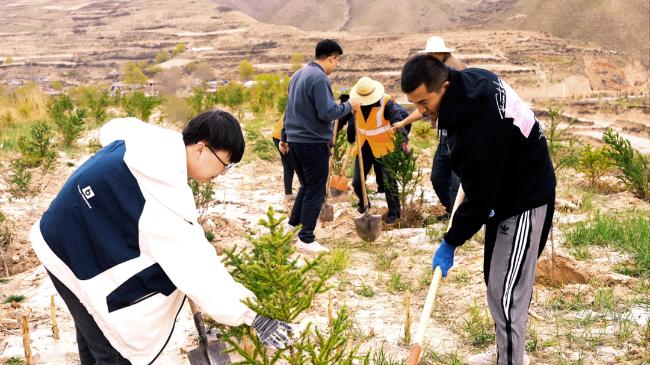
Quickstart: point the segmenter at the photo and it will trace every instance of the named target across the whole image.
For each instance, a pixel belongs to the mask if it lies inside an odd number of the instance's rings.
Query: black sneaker
[[[387,225],[388,224],[391,224],[396,223],[399,219],[399,217],[392,216],[388,216],[386,220]]]
[[[366,210],[364,206],[360,203],[357,209],[358,213],[362,214],[366,212]],[[367,206],[370,207],[370,204]]]

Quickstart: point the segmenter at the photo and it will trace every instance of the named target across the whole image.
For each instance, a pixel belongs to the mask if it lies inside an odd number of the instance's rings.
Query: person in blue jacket
[[[335,40],[325,39],[318,42],[315,49],[315,59],[294,73],[291,78],[288,93],[288,99],[284,115],[284,124],[278,149],[283,153],[291,153],[296,165],[295,170],[301,182],[301,186],[295,200],[288,222],[291,227],[301,225],[296,246],[299,250],[310,253],[329,251],[315,239],[315,227],[325,198],[330,156],[330,148],[333,138],[333,120],[338,119],[350,113],[353,105],[360,105],[358,101],[353,100],[341,103],[335,101],[328,76],[336,70],[343,52],[341,47]]]

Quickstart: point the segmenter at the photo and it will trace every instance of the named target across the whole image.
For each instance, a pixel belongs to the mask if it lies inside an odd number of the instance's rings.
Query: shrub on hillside
[[[590,188],[596,188],[601,177],[611,172],[612,162],[608,156],[604,147],[594,148],[590,145],[586,145],[581,152],[579,156],[578,171],[584,173],[587,179]]]
[[[53,135],[51,128],[45,121],[35,122],[31,127],[29,136],[21,136],[18,141],[18,148],[21,155],[20,157],[21,163],[25,168],[42,167],[44,172],[48,172],[56,158],[56,153],[53,148],[54,146],[52,141]]]
[[[145,122],[148,122],[154,108],[161,104],[162,100],[158,97],[154,96],[147,96],[142,92],[137,91],[130,95],[124,96],[121,99],[121,105],[126,115],[136,117]]]
[[[240,122],[242,121],[244,110],[244,105],[251,100],[251,94],[250,90],[240,83],[234,82],[229,82],[229,83],[217,89],[213,96],[214,98],[215,104],[219,104],[225,106],[231,110],[235,111]]]
[[[68,95],[60,95],[62,96],[53,97],[48,104],[48,113],[51,120],[55,125],[62,139],[63,145],[67,147],[72,145],[81,134],[83,130],[86,116],[86,110],[82,108],[76,108]]]
[[[249,126],[245,126],[246,138],[248,143],[251,147],[252,152],[260,158],[267,161],[271,161],[277,158],[277,152],[274,144],[271,139],[264,136],[259,130]]]
[[[12,198],[24,198],[32,195],[31,183],[32,175],[25,163],[20,159],[12,161],[10,176],[8,180],[8,186],[7,190]]]
[[[169,121],[183,124],[184,127],[193,115],[193,111],[191,107],[186,100],[174,95],[170,95],[165,97],[162,103],[162,111],[165,116]]]
[[[549,122],[547,124],[544,132],[547,142],[550,156],[556,173],[567,167],[574,167],[577,165],[576,142],[575,138],[570,134],[570,130],[575,123],[575,119],[568,120],[566,124],[562,124],[562,115],[564,110],[561,104],[552,104],[548,109]]]
[[[638,197],[643,200],[650,201],[650,166],[647,158],[632,147],[630,141],[620,136],[618,133],[608,129],[603,136],[603,141],[607,144],[607,148],[604,153],[615,162],[618,172],[617,177],[622,182]]]

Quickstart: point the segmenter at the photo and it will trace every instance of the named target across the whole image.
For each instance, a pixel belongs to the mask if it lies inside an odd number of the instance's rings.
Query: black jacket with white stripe
[[[456,211],[451,228],[444,236],[446,242],[455,246],[461,245],[470,238],[490,219],[499,221],[525,211],[554,201],[556,180],[543,130],[530,108],[505,82],[489,71],[475,68],[470,68],[462,71],[449,70],[449,86],[441,102],[439,114],[439,128],[447,130],[450,150],[450,160],[453,171],[460,177],[466,198]]]

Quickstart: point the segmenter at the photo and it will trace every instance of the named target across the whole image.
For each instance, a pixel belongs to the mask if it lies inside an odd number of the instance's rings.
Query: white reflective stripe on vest
[[[386,132],[387,131],[391,129],[391,125],[389,124],[384,126],[383,126],[376,129],[368,130],[361,128],[359,128],[359,134],[362,134],[368,136],[375,136]]]
[[[381,128],[383,124],[383,117],[384,115],[385,101],[389,99],[385,97],[382,97],[380,100],[380,106],[379,110],[376,115],[376,120],[377,128]]]

